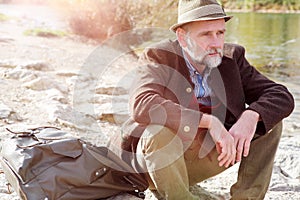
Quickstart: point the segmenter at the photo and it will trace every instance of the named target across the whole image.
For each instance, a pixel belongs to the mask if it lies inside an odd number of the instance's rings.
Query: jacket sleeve
[[[286,87],[271,80],[260,73],[252,66],[248,62],[245,57],[245,49],[239,45],[239,47],[237,58],[238,65],[240,69],[240,74],[243,86],[246,104],[248,105],[248,109],[254,110],[260,114],[260,117],[265,129],[265,132],[267,132],[273,128],[276,124],[286,117],[290,115],[294,108],[294,101],[293,97]]]
[[[172,66],[172,63],[177,63],[176,60],[178,56],[174,55],[174,57],[170,56],[170,52],[150,49],[146,51],[140,60],[139,68],[137,74],[137,78],[130,93],[130,110],[132,118],[137,122],[144,125],[153,124],[157,124],[165,126],[173,130],[177,133],[197,133],[199,122],[202,114],[199,112],[197,107],[193,106],[193,90],[188,80]]]

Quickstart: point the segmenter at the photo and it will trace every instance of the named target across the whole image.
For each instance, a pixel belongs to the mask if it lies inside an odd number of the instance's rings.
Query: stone
[[[33,70],[40,71],[50,71],[54,70],[46,63],[47,62],[36,60],[32,61],[25,61],[25,62],[18,65],[20,67],[23,69]]]
[[[21,67],[17,67],[13,69],[5,72],[4,74],[4,78],[11,79],[26,81],[29,79],[31,80],[37,78],[38,76],[38,74],[31,71],[24,69],[19,68]]]
[[[67,71],[57,71],[55,74],[59,76],[65,77],[69,77],[78,76],[77,72]]]
[[[116,124],[121,124],[125,122],[129,117],[128,105],[129,104],[120,102],[118,103],[107,103],[99,105],[95,105],[95,113],[100,113],[99,118],[99,120],[104,121],[105,121]]]
[[[54,80],[55,79],[50,78],[45,76],[46,77],[38,77],[35,79],[29,82],[22,84],[22,86],[27,88],[30,89],[38,91],[47,90],[53,88],[57,89],[61,92],[63,93],[67,93],[68,92],[68,88],[64,84]]]
[[[107,200],[125,200],[123,199],[128,200],[141,200],[141,198],[139,198],[133,195],[127,193],[123,193],[112,197],[107,198]]]
[[[13,112],[13,110],[7,106],[7,105],[2,102],[0,102],[0,119],[5,119],[9,118],[9,117]]]
[[[54,88],[50,89],[44,92],[48,93],[47,94],[46,99],[53,101],[56,101],[63,104],[67,104],[69,102],[66,96],[58,90]]]
[[[88,131],[92,131],[96,132],[99,131],[99,127],[97,123],[97,121],[93,116],[86,113],[80,112],[74,109],[70,106],[69,105],[65,105],[49,101],[48,106],[44,107],[45,111],[48,115],[49,121],[52,123],[57,123],[63,126],[71,128],[74,128],[78,130]],[[47,104],[47,101],[42,104]]]
[[[13,68],[17,67],[17,64],[14,62],[10,60],[3,60],[1,61],[0,62],[0,67],[3,68]]]
[[[0,37],[0,43],[10,43],[14,41],[14,39],[12,38],[4,37]]]
[[[95,88],[95,93],[97,94],[101,94],[116,95],[114,96],[120,95],[124,95],[128,93],[128,92],[125,88],[121,87],[109,86],[102,86]]]
[[[281,139],[275,161],[275,165],[279,166],[282,174],[285,174],[285,176],[294,179],[298,179],[300,184],[300,136],[299,134],[292,137],[285,137]]]

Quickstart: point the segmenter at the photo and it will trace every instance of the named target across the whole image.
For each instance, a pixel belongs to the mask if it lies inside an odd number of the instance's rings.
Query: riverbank
[[[29,15],[18,16],[0,23],[0,92],[1,96],[0,103],[0,131],[1,135],[0,142],[9,137],[4,128],[9,128],[13,130],[30,126],[51,125],[59,127],[97,145],[105,145],[112,134],[119,130],[120,126],[115,119],[122,120],[127,110],[128,96],[120,83],[126,82],[126,78],[130,76],[133,68],[132,61],[135,57],[131,55],[117,57],[114,63],[100,67],[99,74],[94,73],[93,68],[89,74],[85,67],[97,60],[98,56],[103,56],[101,49],[96,42],[71,35],[59,37],[41,37],[23,34],[25,30],[38,26],[42,23],[45,27],[58,28],[64,30],[68,28],[64,23],[63,19],[58,19],[57,23],[33,18]],[[296,102],[296,108],[292,115],[284,121],[284,131],[276,157],[273,174],[269,190],[265,199],[278,200],[300,199],[300,173],[299,169],[300,161],[300,107],[300,92],[298,84],[285,82],[285,84],[295,96]],[[203,199],[228,199],[230,185],[236,181],[238,164],[218,176],[203,182],[192,190]],[[4,174],[0,174],[0,200],[20,200],[14,192],[9,193]],[[110,198],[110,200],[138,200],[130,195],[125,194]],[[147,200],[154,199],[148,192]],[[40,13],[48,12],[38,7]],[[91,93],[91,85],[95,86]]]
[[[279,14],[277,13],[288,14],[300,14],[300,10],[292,10],[278,9],[280,10],[274,9],[259,9],[255,10],[249,9],[237,9],[225,8],[226,12],[229,13],[275,13]]]

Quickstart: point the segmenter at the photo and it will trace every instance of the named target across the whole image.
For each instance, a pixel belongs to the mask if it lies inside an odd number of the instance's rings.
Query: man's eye
[[[206,33],[202,33],[201,36],[208,36],[212,35],[208,32],[204,32]]]

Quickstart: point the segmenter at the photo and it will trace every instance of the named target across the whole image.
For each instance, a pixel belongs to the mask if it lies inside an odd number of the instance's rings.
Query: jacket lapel
[[[215,94],[218,98],[235,117],[238,118],[243,110],[244,110],[244,98],[242,86],[241,82],[237,73],[234,69],[235,68],[235,64],[232,60],[227,58],[223,58],[222,64],[217,68],[213,70],[212,69],[210,83],[213,90]]]

